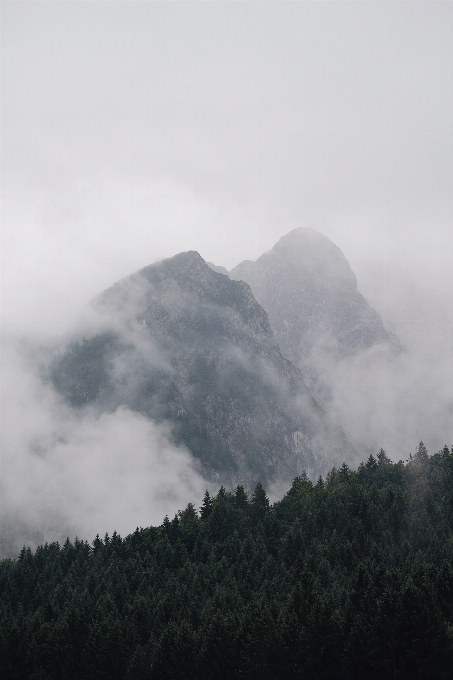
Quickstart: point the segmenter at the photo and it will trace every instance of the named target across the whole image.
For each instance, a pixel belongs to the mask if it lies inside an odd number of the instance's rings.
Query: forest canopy
[[[333,678],[337,679],[450,678],[453,661],[453,447],[429,456],[422,442],[408,462],[393,463],[383,450],[352,471],[345,463],[314,484],[304,475],[297,477],[283,498],[271,505],[261,483],[249,496],[241,485],[231,492],[221,488],[213,498],[207,491],[198,510],[191,504],[157,527],[140,529],[123,539],[116,533],[89,543],[79,540],[41,545],[34,553],[25,546],[17,559],[0,562],[0,673],[3,678],[125,678],[129,679],[262,678]]]

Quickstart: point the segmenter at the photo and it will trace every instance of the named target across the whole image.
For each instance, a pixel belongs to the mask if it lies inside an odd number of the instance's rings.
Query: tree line
[[[222,487],[214,497],[206,492],[199,511],[191,504],[157,527],[142,528],[123,539],[117,533],[89,542],[79,540],[45,544],[32,551],[24,546],[18,558],[0,561],[0,676],[6,679],[37,679],[123,678],[132,680],[195,679],[335,679],[346,680],[452,678],[453,661],[453,447],[429,456],[422,442],[408,462],[393,463],[383,450],[352,471],[345,463],[314,483],[301,474],[281,500],[271,505],[261,483],[249,497],[242,485],[229,492]]]

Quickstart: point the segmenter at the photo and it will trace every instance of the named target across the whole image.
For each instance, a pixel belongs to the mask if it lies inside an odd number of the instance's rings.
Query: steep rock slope
[[[250,286],[257,300],[267,312],[274,335],[284,355],[301,369],[316,397],[323,405],[329,402],[328,376],[323,378],[327,367],[334,362],[354,355],[372,346],[384,343],[396,351],[401,348],[397,339],[393,334],[387,332],[379,315],[358,291],[356,277],[341,250],[330,239],[310,228],[298,228],[283,236],[271,250],[265,253],[254,262],[243,261],[228,274],[232,279],[246,281]]]
[[[170,423],[174,441],[186,444],[201,464],[204,474],[227,485],[243,483],[250,487],[259,480],[268,483],[289,481],[304,469],[313,476],[325,471],[332,463],[351,458],[353,452],[342,431],[329,425],[322,411],[307,389],[299,370],[284,358],[275,340],[265,311],[256,301],[249,286],[212,270],[197,252],[186,252],[148,267],[114,285],[93,301],[95,323],[87,337],[70,344],[51,366],[52,382],[73,406],[112,410],[122,404],[157,421]]]

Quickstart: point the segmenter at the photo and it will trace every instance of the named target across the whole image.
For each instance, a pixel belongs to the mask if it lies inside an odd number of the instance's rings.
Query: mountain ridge
[[[202,466],[203,475],[230,486],[241,482],[249,488],[258,481],[272,484],[291,480],[304,469],[312,476],[322,473],[333,460],[350,459],[354,452],[341,429],[331,426],[307,387],[299,369],[283,356],[273,334],[266,312],[256,300],[249,285],[212,270],[196,251],[188,251],[149,266],[113,285],[93,301],[92,310],[99,316],[101,332],[92,331],[89,338],[75,344],[52,364],[50,373],[54,385],[73,406],[111,410],[124,405],[156,421],[171,423],[175,443],[186,445]]]
[[[297,365],[309,355],[314,346],[324,342],[325,349],[338,356],[369,347],[379,342],[399,343],[394,335],[386,331],[379,315],[358,291],[356,278],[347,260],[338,246],[325,236],[311,228],[298,228],[283,236],[274,246],[255,261],[246,260],[228,272],[231,278],[248,282],[257,300],[266,309],[275,335],[283,352]]]

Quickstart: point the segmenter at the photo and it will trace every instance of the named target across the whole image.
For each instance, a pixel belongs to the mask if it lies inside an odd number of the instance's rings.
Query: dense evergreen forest
[[[453,448],[429,456],[422,443],[408,462],[392,463],[382,450],[353,472],[345,464],[314,484],[304,476],[298,477],[282,500],[270,505],[264,489],[259,483],[249,498],[240,485],[232,494],[221,488],[214,498],[207,491],[198,513],[192,504],[158,527],[139,529],[124,539],[117,535],[98,537],[91,544],[78,540],[41,546],[34,553],[25,547],[17,559],[0,562],[0,676],[5,679],[95,678],[160,679],[279,678],[338,679],[452,678],[453,670]]]

